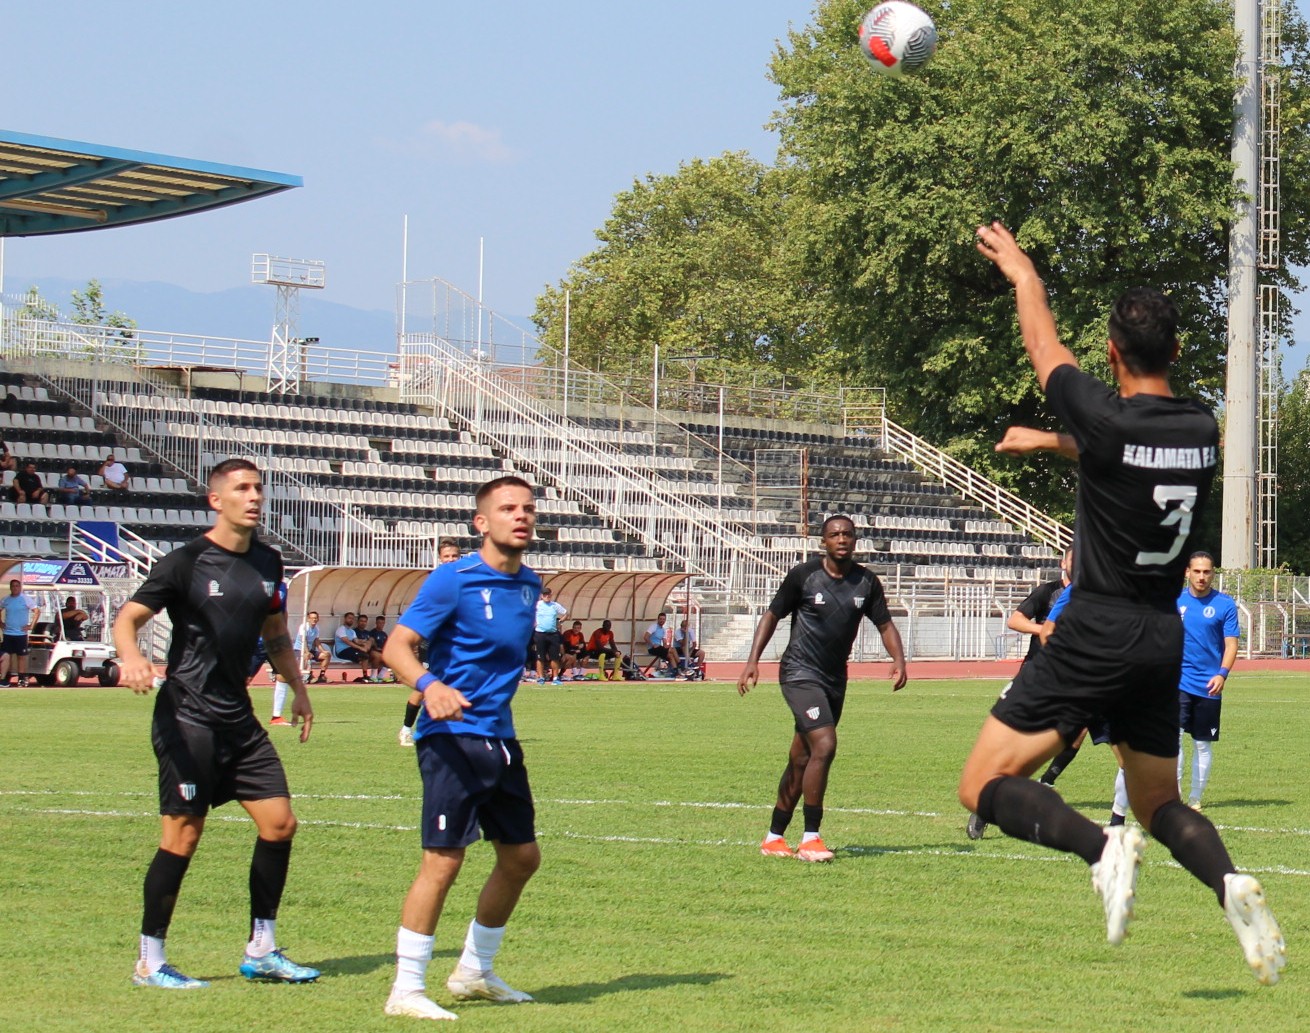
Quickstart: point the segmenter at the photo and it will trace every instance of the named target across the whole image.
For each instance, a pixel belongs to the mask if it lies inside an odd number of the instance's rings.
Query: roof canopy
[[[160,220],[236,203],[304,185],[300,177],[239,167],[0,130],[0,236],[25,236],[83,231]]]

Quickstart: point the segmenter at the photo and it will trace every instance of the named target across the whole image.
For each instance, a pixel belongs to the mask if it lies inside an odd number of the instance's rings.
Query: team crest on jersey
[[[538,591],[531,587],[524,585],[520,590],[521,600],[525,606],[531,606],[536,603],[538,596]]]
[[[812,720],[816,720],[820,715],[820,709],[817,705],[806,710],[806,716]]]
[[[1212,619],[1216,613],[1214,606],[1206,606],[1203,610],[1203,616],[1208,619]]]
[[[825,601],[821,592],[815,594],[814,601],[814,605],[826,605],[826,601]]]
[[[263,584],[265,592],[268,597],[273,597],[275,590],[275,583],[271,581],[264,581]]]
[[[857,608],[862,607],[866,597],[860,596],[856,596],[854,599],[854,603]]]
[[[178,783],[177,789],[182,798],[186,801],[192,801],[196,795],[196,785],[190,782]]]
[[[208,586],[208,593],[210,597],[219,597],[224,596],[221,587],[219,580],[210,580]]]

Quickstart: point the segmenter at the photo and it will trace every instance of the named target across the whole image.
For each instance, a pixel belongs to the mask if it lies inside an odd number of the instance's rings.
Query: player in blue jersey
[[[426,996],[426,975],[442,905],[463,863],[466,847],[479,838],[479,826],[495,850],[495,864],[480,895],[459,961],[446,983],[454,998],[526,1003],[532,997],[507,985],[493,970],[493,961],[520,894],[541,862],[534,828],[534,805],[510,707],[522,673],[523,643],[531,633],[542,581],[521,559],[533,536],[537,509],[529,483],[508,475],[488,482],[477,492],[473,524],[484,538],[478,553],[435,568],[387,641],[383,659],[400,681],[424,693],[414,737],[423,790],[421,866],[404,902],[397,940],[397,973],[384,1013],[432,1020],[457,1017]],[[429,643],[427,669],[416,658],[415,648],[422,639]]]
[[[1209,777],[1212,758],[1212,744],[1219,740],[1222,693],[1237,658],[1240,630],[1236,604],[1232,597],[1213,589],[1214,563],[1210,553],[1199,551],[1191,555],[1186,573],[1187,583],[1176,601],[1184,630],[1182,673],[1179,685],[1180,745],[1177,774],[1181,793],[1184,736],[1191,735],[1194,751],[1188,804],[1195,810],[1201,810],[1201,798]]]
[[[1115,301],[1109,317],[1106,357],[1115,381],[1113,388],[1082,371],[1071,351],[1060,340],[1041,277],[1008,229],[995,222],[977,228],[977,248],[1012,284],[1023,343],[1046,400],[1077,443],[1080,471],[1076,509],[1079,546],[1069,603],[1048,643],[1023,668],[992,709],[961,772],[958,797],[964,806],[1009,835],[1079,856],[1089,865],[1093,887],[1102,899],[1109,942],[1121,943],[1133,911],[1137,873],[1145,841],[1140,831],[1126,825],[1102,829],[1029,777],[1096,717],[1104,717],[1123,758],[1130,803],[1137,818],[1182,866],[1213,891],[1259,983],[1274,984],[1286,962],[1286,945],[1257,878],[1237,872],[1214,825],[1179,799],[1176,772],[1178,744],[1176,691],[1183,655],[1183,633],[1175,605],[1194,525],[1208,501],[1219,452],[1218,426],[1207,408],[1174,395],[1168,373],[1179,352],[1177,308],[1168,297],[1148,287],[1130,288]]]

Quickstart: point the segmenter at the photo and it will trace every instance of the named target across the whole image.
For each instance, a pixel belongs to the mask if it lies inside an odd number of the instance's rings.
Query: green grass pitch
[[[1232,681],[1206,804],[1239,866],[1260,874],[1289,942],[1290,966],[1276,988],[1257,986],[1211,894],[1150,843],[1139,883],[1137,917],[1122,947],[1107,945],[1099,905],[1082,862],[990,832],[971,844],[953,794],[958,770],[998,685],[985,682],[914,682],[894,696],[883,681],[852,684],[828,797],[824,836],[837,862],[816,867],[757,855],[790,735],[790,718],[773,684],[740,699],[730,684],[525,687],[514,707],[536,795],[543,864],[511,924],[497,970],[540,1000],[536,1005],[461,1004],[458,1028],[492,1031],[1096,1031],[1310,1030],[1310,980],[1301,969],[1310,947],[1310,799],[1305,776],[1310,720],[1304,676],[1240,673]],[[247,928],[247,868],[254,829],[234,804],[214,812],[184,887],[169,941],[170,959],[185,972],[214,981],[208,991],[173,993],[131,987],[143,871],[157,844],[155,769],[148,736],[151,703],[118,689],[0,691],[0,1029],[19,1031],[363,1031],[407,1028],[414,1020],[384,1018],[400,902],[418,862],[418,782],[413,752],[395,743],[406,691],[396,686],[317,688],[314,738],[301,746],[290,729],[274,729],[301,819],[278,936],[293,958],[325,970],[315,986],[249,985],[236,973]],[[429,984],[439,1004],[491,855],[482,843],[472,847],[439,929]],[[1108,749],[1086,747],[1058,784],[1065,798],[1099,821],[1107,817],[1114,770]],[[266,717],[269,690],[255,689],[257,712]]]

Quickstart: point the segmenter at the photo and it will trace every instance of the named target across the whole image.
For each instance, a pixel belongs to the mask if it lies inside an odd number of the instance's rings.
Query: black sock
[[[1053,785],[1060,775],[1076,756],[1079,750],[1079,746],[1068,746],[1053,758],[1045,772],[1040,777],[1039,781],[1047,785]]]
[[[276,919],[280,902],[287,878],[292,841],[286,840],[275,842],[257,838],[251,861],[249,882],[252,926],[255,919]]]
[[[1169,848],[1174,858],[1185,868],[1214,891],[1221,907],[1224,905],[1224,876],[1236,870],[1217,831],[1208,819],[1177,799],[1158,808],[1151,822],[1150,833],[1158,840]]]
[[[794,811],[785,811],[776,807],[773,809],[770,827],[770,833],[781,836],[785,834],[793,815]]]
[[[141,934],[159,939],[165,939],[184,877],[191,859],[159,849],[148,867],[143,886],[144,905]]]
[[[804,823],[804,832],[818,834],[823,817],[823,806],[803,804],[802,807]]]
[[[982,820],[995,824],[1007,835],[1080,856],[1089,864],[1099,861],[1105,845],[1105,834],[1100,827],[1070,807],[1056,794],[1048,792],[1046,788],[1028,779],[1014,776],[1001,776],[988,783],[979,796],[977,813]]]
[[[407,703],[403,723],[404,727],[411,728],[415,726],[416,720],[422,704],[413,704]]]

